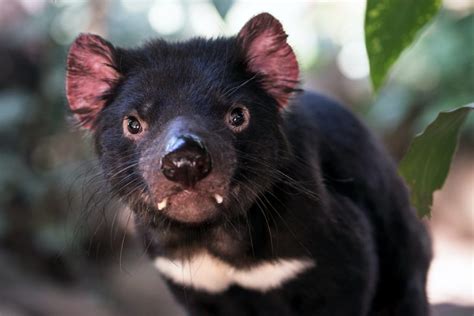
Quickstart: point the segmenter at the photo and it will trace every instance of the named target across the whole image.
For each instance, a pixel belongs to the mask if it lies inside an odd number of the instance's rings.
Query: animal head
[[[270,15],[263,13],[249,20],[235,37],[206,40],[199,38],[177,43],[154,40],[141,47],[130,49],[116,47],[97,35],[83,34],[76,39],[70,48],[67,60],[66,93],[70,108],[78,124],[94,133],[96,147],[102,169],[112,188],[142,218],[161,217],[180,225],[197,225],[216,222],[242,214],[254,203],[260,193],[268,189],[275,181],[275,170],[281,162],[287,149],[281,126],[282,116],[298,83],[298,64],[280,22]]]

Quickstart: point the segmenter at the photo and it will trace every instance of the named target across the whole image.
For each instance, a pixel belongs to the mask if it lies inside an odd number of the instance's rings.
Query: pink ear
[[[299,79],[299,69],[295,54],[286,41],[287,36],[280,22],[271,15],[267,13],[262,13],[249,20],[238,34],[238,38],[246,54],[246,59],[249,70],[254,73],[262,75],[264,79],[262,83],[264,88],[269,94],[275,98],[281,108],[285,107],[292,92],[294,91]]]
[[[95,120],[98,114],[103,108],[106,102],[105,98],[108,92],[114,87],[120,76],[115,65],[113,46],[99,36],[90,34],[81,34],[74,42],[69,51],[67,59],[66,93],[70,108],[81,125],[86,128],[92,128]]]

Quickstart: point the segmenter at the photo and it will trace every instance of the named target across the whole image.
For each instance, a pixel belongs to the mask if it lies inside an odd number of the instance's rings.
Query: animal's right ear
[[[115,48],[108,42],[99,36],[91,34],[81,34],[73,43],[70,48],[67,59],[66,86],[66,94],[70,108],[81,126],[92,130],[97,116],[105,106],[107,94],[114,88],[120,77],[119,71],[117,70],[115,57],[116,53]]]

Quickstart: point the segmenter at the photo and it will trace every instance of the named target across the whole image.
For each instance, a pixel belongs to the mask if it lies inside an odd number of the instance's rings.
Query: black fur
[[[194,315],[429,315],[425,290],[426,276],[431,254],[429,238],[410,206],[405,185],[397,174],[395,166],[382,147],[361,122],[341,106],[323,96],[306,92],[294,97],[285,109],[281,109],[263,87],[259,75],[247,71],[245,53],[236,38],[221,38],[216,40],[195,39],[182,43],[172,43],[156,40],[136,49],[114,49],[115,68],[121,76],[113,91],[108,92],[106,105],[97,118],[94,126],[97,151],[106,176],[112,185],[112,190],[131,206],[135,214],[136,224],[150,256],[186,257],[202,249],[237,267],[248,267],[263,260],[306,257],[314,258],[316,266],[280,288],[262,293],[233,286],[225,292],[215,295],[168,282],[177,299]],[[216,209],[216,214],[197,224],[188,224],[176,221],[157,209],[154,199],[149,178],[160,177],[159,162],[170,123],[177,117],[182,117],[184,122],[203,137],[213,158],[217,178],[205,184],[210,187],[217,184],[227,188],[224,204]],[[240,133],[233,133],[225,124],[225,115],[234,104],[244,104],[251,113],[249,127]],[[148,125],[147,134],[137,143],[124,136],[122,120],[134,110]]]

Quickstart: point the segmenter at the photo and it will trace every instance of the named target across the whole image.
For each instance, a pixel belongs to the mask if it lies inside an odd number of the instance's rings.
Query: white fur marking
[[[270,262],[271,261],[264,262],[245,270],[235,268],[219,259],[212,256],[205,252],[186,260],[178,260],[172,261],[163,257],[157,257],[154,262],[157,269],[164,275],[175,282],[179,284],[190,286],[213,293],[221,292],[227,289],[230,285],[236,284],[246,288],[265,292],[269,290],[277,288],[287,281],[295,277],[300,273],[314,266],[314,261],[307,259],[282,259]]]

